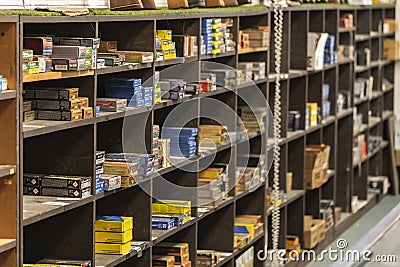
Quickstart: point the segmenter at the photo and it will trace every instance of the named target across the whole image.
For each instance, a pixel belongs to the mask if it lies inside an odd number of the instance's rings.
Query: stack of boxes
[[[105,151],[97,151],[96,154],[96,194],[98,194],[104,192],[104,181],[102,178],[102,176],[104,172],[105,154]]]
[[[331,103],[329,100],[330,89],[330,85],[328,84],[323,84],[322,87],[322,107],[321,114],[322,120],[326,119],[329,115],[330,117],[331,107]]]
[[[325,44],[324,57],[324,64],[336,64],[338,61],[338,52],[336,51],[334,51],[335,45],[335,36],[331,35],[329,35]]]
[[[383,28],[383,32],[384,34],[391,33],[396,33],[398,30],[398,23],[396,19],[384,19]]]
[[[254,48],[268,48],[269,46],[270,30],[269,26],[257,26],[259,27],[255,28],[244,29],[239,32],[239,50],[241,49]]]
[[[201,75],[200,86],[201,84],[201,92],[208,92],[217,90],[217,77],[215,73],[207,72],[202,72]]]
[[[330,146],[322,144],[320,145],[310,145],[306,147],[306,160],[305,183],[305,188],[311,190],[319,187],[328,180],[328,174],[330,151]]]
[[[227,69],[207,69],[202,71],[202,78],[204,74],[205,75],[211,74],[215,75],[215,82],[218,86],[227,87],[234,87],[238,85],[239,83],[238,75],[237,70]]]
[[[93,117],[93,108],[89,106],[89,98],[85,97],[79,97],[79,88],[36,88],[32,89],[27,89],[23,91],[24,102],[30,102],[30,108],[35,111],[35,119],[42,120],[67,121],[73,121],[91,118]],[[24,112],[29,112],[29,103],[24,104],[26,107]]]
[[[306,104],[306,109],[305,124],[306,122],[305,128],[307,129],[318,125],[318,103],[314,102],[310,102]]]
[[[317,244],[325,239],[325,221],[323,220],[315,219],[314,220],[312,216],[307,215],[305,216],[304,217],[304,233],[303,235],[304,243],[303,245],[305,249],[313,249]]]
[[[177,55],[175,47],[175,42],[172,41],[172,31],[170,30],[157,30],[156,33],[156,41],[155,39],[156,47],[156,61],[166,60],[175,59]]]
[[[40,72],[44,72],[53,70],[51,57],[53,52],[53,41],[51,37],[25,37],[23,46],[24,48],[22,53],[23,59],[23,75],[32,74],[36,74]]]
[[[388,60],[396,60],[400,59],[400,43],[398,40],[390,39],[385,39],[384,42],[384,58]],[[383,28],[383,32],[384,34],[391,33],[396,33],[398,30],[398,23],[396,19],[385,19],[384,21]]]
[[[55,197],[78,198],[85,198],[90,196],[92,187],[91,185],[92,177],[53,175],[24,174],[23,179],[23,195],[44,196]]]
[[[150,154],[123,153],[122,153],[108,153],[105,158],[104,169],[105,174],[121,177],[121,187],[130,187],[140,180],[150,175],[154,172],[154,155]]]
[[[124,65],[126,63],[152,63],[154,59],[153,52],[133,51],[122,51],[118,50],[118,41],[101,41],[99,52],[97,62],[97,68],[111,67]]]
[[[97,217],[95,223],[95,253],[101,254],[105,254],[120,255],[130,252],[132,247],[131,242],[133,238],[133,217],[111,216],[104,216],[102,217]]]
[[[233,51],[235,46],[233,39],[233,34],[230,28],[233,26],[232,19],[227,18],[223,20],[220,18],[216,18],[212,19],[202,19],[201,44],[201,54],[214,54],[212,55]]]
[[[152,206],[152,229],[157,230],[166,231],[179,226],[191,220],[191,201],[177,200],[154,200]]]
[[[365,78],[357,78],[354,82],[354,99],[364,99],[371,95],[372,95],[373,76],[372,75],[369,79]]]
[[[42,73],[50,71],[81,71],[85,70],[96,69],[97,57],[97,50],[100,45],[100,39],[96,38],[85,38],[63,37],[24,37],[23,64],[23,68],[24,74],[33,74]]]
[[[170,139],[170,157],[181,157],[190,158],[196,156],[197,146],[197,140],[198,128],[184,128],[164,127],[162,130],[162,138],[166,138]]]
[[[246,77],[253,80],[254,81],[260,80],[265,78],[266,68],[265,62],[240,62],[238,68]]]
[[[197,261],[195,266],[200,267],[211,267],[216,266],[219,262],[221,257],[221,253],[214,250],[197,250]]]
[[[202,144],[209,142],[219,145],[220,144],[228,139],[228,135],[227,130],[224,126],[216,125],[200,125],[199,128],[198,136],[199,142],[202,142]]]
[[[162,148],[160,150],[159,143],[159,139],[160,129],[159,125],[153,125],[153,136],[152,134],[153,146],[154,164],[154,169],[155,171],[159,169],[163,168],[163,164],[164,158],[162,152],[163,151]]]
[[[254,188],[260,184],[261,180],[260,172],[260,168],[258,167],[238,167],[240,166],[236,167],[236,178],[237,182],[236,187],[236,192],[239,193],[247,191],[251,188]]]
[[[183,79],[164,79],[166,80],[159,81],[158,84],[160,86],[161,94],[161,99],[166,100],[173,100],[173,101],[181,99],[185,97],[185,93],[186,83]]]
[[[240,117],[243,124],[243,125],[239,122],[238,128],[240,129],[244,126],[246,131],[249,132],[255,132],[257,133],[262,132],[260,133],[265,132],[265,122],[267,114],[266,109],[264,108],[251,108],[247,106],[240,106],[242,107],[238,107],[238,114]]]
[[[189,57],[198,56],[198,51],[197,38],[196,36],[182,35],[173,35],[172,38],[173,44],[175,45],[176,55],[178,57]]]
[[[167,266],[176,267],[191,267],[191,264],[189,252],[189,243],[173,243],[161,242],[152,248],[153,253],[152,258],[152,266],[155,267],[162,266],[169,267]]]
[[[300,128],[300,123],[301,113],[298,111],[297,111],[291,110],[293,111],[289,111],[288,120],[288,126],[287,130],[290,131],[298,131]]]
[[[23,122],[29,122],[35,120],[35,112],[36,111],[32,110],[32,102],[30,101],[24,101],[23,104]]]
[[[143,87],[141,79],[114,78],[106,81],[105,89],[106,97],[109,98],[122,99],[126,99],[129,107],[133,107],[138,108],[152,106],[153,104],[153,87]]]
[[[235,242],[234,247],[240,249],[244,247],[249,244],[252,240],[258,236],[263,233],[264,228],[264,224],[262,221],[262,215],[239,215],[235,217],[234,231],[235,239],[234,237]]]
[[[212,206],[217,206],[220,202],[228,193],[229,188],[228,165],[226,164],[218,164],[214,163],[211,167],[204,170],[199,173],[198,186],[198,200],[200,204],[204,204]]]

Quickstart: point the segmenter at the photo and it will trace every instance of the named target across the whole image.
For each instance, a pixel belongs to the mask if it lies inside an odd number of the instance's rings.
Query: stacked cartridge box
[[[90,196],[92,187],[91,184],[92,178],[90,177],[75,176],[55,175],[29,174],[27,172],[23,177],[23,195],[44,196],[56,197],[77,198],[85,198]]]
[[[37,88],[27,89],[23,90],[24,104],[24,115],[29,118],[32,112],[30,111],[35,111],[35,119],[40,120],[70,121],[92,118],[93,116],[93,108],[89,106],[89,97],[79,97],[79,88],[45,88],[47,87]],[[25,119],[26,122],[32,119],[26,119]]]
[[[189,253],[189,243],[174,243],[162,242],[153,247],[152,266],[155,267],[170,267],[168,266],[175,267],[192,267]]]
[[[104,192],[104,179],[103,181],[102,176],[104,173],[104,169],[105,155],[105,151],[97,151],[96,154],[96,194],[98,194]]]
[[[162,138],[166,138],[170,139],[170,156],[175,157],[181,157],[190,158],[195,156],[197,151],[197,140],[198,128],[184,128],[164,127],[162,130]]]
[[[221,201],[228,194],[229,188],[228,164],[218,164],[214,163],[211,167],[204,170],[199,173],[198,188],[198,200],[200,204],[204,204],[213,206],[217,206]]]
[[[175,227],[177,227],[187,222],[191,219],[191,201],[177,200],[154,200],[152,206],[152,230],[160,230],[164,231],[169,230]]]
[[[265,122],[267,114],[265,109],[261,108],[251,108],[247,106],[240,106],[242,107],[238,107],[238,115],[240,116],[241,120],[242,123],[239,122],[238,128],[241,129],[244,127],[247,132],[261,132],[261,133],[265,132]]]
[[[97,217],[95,223],[95,253],[104,254],[120,255],[125,254],[131,251],[132,247],[131,242],[133,238],[133,217],[113,216],[103,216],[101,217]]]
[[[138,108],[146,106],[153,106],[153,87],[143,87],[141,79],[114,78],[106,81],[105,90],[107,98],[124,99],[128,100],[127,101],[127,106],[132,107]]]

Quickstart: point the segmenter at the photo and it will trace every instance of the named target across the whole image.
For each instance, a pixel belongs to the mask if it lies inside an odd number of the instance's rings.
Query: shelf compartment
[[[0,178],[7,178],[8,176],[13,175],[16,173],[16,166],[14,165],[0,165]]]
[[[27,196],[23,196],[23,205],[24,209],[23,216],[23,225],[26,226],[46,219],[51,217],[82,206],[92,202],[96,199],[92,196],[84,199],[76,200],[67,200],[62,198],[52,197],[43,197]]]
[[[305,194],[305,190],[292,190],[291,192],[287,193],[287,201],[283,203],[279,206],[279,209],[281,209],[289,205],[298,199],[304,196]],[[268,208],[267,213],[268,216],[272,214],[272,208]]]
[[[99,254],[95,254],[95,259],[96,267],[112,267],[116,266],[121,263],[122,263],[127,260],[136,256],[139,256],[139,253],[141,253],[146,250],[150,247],[148,242],[144,242],[144,247],[137,247],[133,246],[131,251],[129,253],[122,255],[113,255]]]
[[[197,220],[197,218],[193,217],[191,220],[180,226],[176,227],[173,228],[167,231],[161,230],[152,230],[152,245],[155,245],[161,242],[171,236],[195,224]]]
[[[94,70],[88,70],[86,71],[76,71],[56,72],[56,71],[41,73],[35,74],[23,75],[23,82],[26,83],[36,82],[43,81],[60,79],[73,78],[88,76],[93,76],[94,74]]]
[[[167,60],[158,61],[154,62],[154,64],[156,67],[165,66],[180,64],[181,64],[185,62],[185,58],[181,57],[178,57],[173,59]]]
[[[339,27],[338,30],[339,33],[353,32],[357,29],[354,27],[347,27],[349,28],[345,27],[347,28],[343,27]]]
[[[91,118],[89,119],[85,119],[77,121],[53,121],[39,120],[35,120],[31,122],[27,122],[23,124],[23,134],[24,138],[28,138],[46,134],[65,130],[93,124],[96,118]]]
[[[7,251],[15,248],[16,246],[16,239],[1,239],[0,237],[0,254]]]
[[[15,99],[17,95],[16,92],[16,90],[7,90],[0,93],[0,101],[5,100]]]

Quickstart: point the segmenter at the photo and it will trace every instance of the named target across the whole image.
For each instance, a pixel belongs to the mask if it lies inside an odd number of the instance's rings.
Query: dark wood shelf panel
[[[133,248],[129,253],[122,255],[115,255],[99,254],[95,254],[95,257],[96,267],[113,267],[125,261],[138,255],[140,251],[144,251],[150,248],[149,244],[150,243],[146,242],[144,248],[134,247]]]
[[[295,132],[289,131],[287,132],[287,136],[285,140],[286,142],[290,142],[298,139],[304,136],[305,135],[305,131],[303,130],[299,130],[297,131],[293,131]]]
[[[197,218],[192,218],[191,220],[182,225],[171,229],[166,231],[164,230],[152,230],[152,245],[155,245],[161,242],[171,236],[193,225],[197,222]]]
[[[355,42],[360,42],[367,41],[371,39],[371,35],[367,34],[356,34],[355,37]]]
[[[0,238],[0,254],[9,250],[16,248],[16,239],[4,239]]]
[[[203,220],[201,219],[205,218],[211,214],[212,214],[234,203],[235,198],[233,197],[227,197],[226,199],[222,200],[220,204],[218,206],[214,207],[206,207],[206,206],[198,208],[198,221]]]
[[[345,33],[354,32],[356,29],[356,27],[339,27],[338,30],[339,33]]]
[[[354,137],[355,137],[367,131],[369,128],[367,124],[364,124],[360,127],[362,128],[356,131],[354,131],[353,136]]]
[[[341,112],[337,114],[338,119],[342,119],[351,115],[353,115],[354,111],[353,108],[349,108],[345,110],[344,110]]]
[[[98,75],[110,74],[115,73],[130,71],[137,70],[145,69],[150,68],[152,67],[152,63],[127,63],[121,66],[109,67],[108,67],[96,69],[95,72]]]
[[[356,66],[355,69],[355,73],[359,73],[367,71],[370,69],[370,66]]]
[[[17,95],[16,92],[16,90],[7,90],[0,93],[0,101],[5,100],[15,99]]]
[[[384,121],[388,119],[389,117],[393,116],[394,112],[393,114],[393,111],[390,111],[384,110],[382,114],[382,120],[384,120]]]
[[[23,226],[25,227],[29,225],[46,219],[51,217],[82,206],[91,203],[96,199],[92,196],[87,198],[77,200],[67,199],[65,198],[49,197],[23,196],[23,208],[24,206],[23,215]]]
[[[86,119],[75,121],[54,121],[40,120],[36,120],[29,122],[23,123],[23,137],[28,138],[37,136],[65,130],[94,124],[97,118],[89,118],[91,119]]]
[[[209,54],[204,55],[200,55],[200,60],[203,60],[212,59],[226,57],[234,56],[236,55],[236,51],[231,51],[229,52],[228,52],[212,55],[213,54],[209,55]]]
[[[16,172],[16,165],[0,165],[0,178],[2,178],[10,176],[15,174]]]
[[[181,57],[179,57],[172,59],[168,60],[156,61],[154,63],[155,67],[166,66],[172,65],[181,64],[185,62],[185,58]]]
[[[171,100],[164,100],[160,103],[156,103],[153,108],[155,110],[171,106],[179,104],[190,100],[196,97],[191,95],[187,95],[183,98],[175,101]]]
[[[370,130],[371,129],[375,127],[380,123],[381,123],[382,119],[378,117],[374,117],[370,116],[369,118],[369,122],[368,126]]]
[[[261,52],[266,52],[270,49],[267,47],[266,47],[250,48],[252,47],[248,48],[243,48],[238,50],[238,54],[240,55],[245,54]]]
[[[355,98],[354,100],[354,104],[355,106],[368,102],[369,98],[367,97],[363,97],[365,98]]]
[[[291,192],[287,193],[287,198],[286,202],[282,203],[279,207],[279,209],[281,209],[289,205],[298,199],[305,195],[306,190],[292,190]],[[271,215],[272,213],[272,208],[270,207],[266,207],[268,208],[267,212],[267,216]]]
[[[26,83],[37,82],[41,81],[54,80],[60,79],[75,78],[89,76],[93,76],[94,74],[94,70],[88,70],[86,71],[73,71],[57,72],[55,71],[36,74],[23,75],[23,82]]]
[[[346,58],[338,61],[338,65],[342,65],[352,63],[354,63],[354,59]]]
[[[256,190],[265,185],[265,181],[262,181],[261,183],[246,191],[241,191],[237,193],[235,200],[237,201],[247,196],[252,193]]]
[[[383,92],[381,91],[373,91],[371,97],[370,95],[370,100],[375,100],[379,98],[383,95]]]
[[[321,125],[324,127],[335,122],[336,119],[335,116],[331,116],[333,115],[329,116],[321,121]]]

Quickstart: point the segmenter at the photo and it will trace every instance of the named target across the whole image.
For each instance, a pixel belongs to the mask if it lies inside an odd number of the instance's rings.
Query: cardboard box
[[[105,98],[98,98],[97,101],[96,105],[99,106],[100,106],[100,110],[104,112],[114,112],[126,110],[127,106],[127,100],[125,99]]]
[[[39,261],[38,260],[38,264],[47,264],[47,266],[55,267],[55,266],[77,267],[89,267],[91,266],[91,262],[88,260],[74,260],[56,259],[46,259],[46,258]]]
[[[323,171],[321,167],[318,167],[313,169],[305,171],[305,188],[309,190],[316,189],[314,188],[319,188],[323,183]]]
[[[307,249],[311,249],[315,247],[317,245],[318,241],[318,230],[317,226],[313,223],[313,219],[312,216],[310,216],[306,215],[305,217],[304,215],[304,234],[303,238],[304,242],[303,247]]]
[[[35,89],[27,89],[23,91],[23,95],[24,99],[38,99],[57,100],[69,100],[73,99],[78,98],[79,90],[79,88],[39,88]]]
[[[320,187],[327,175],[326,169],[328,169],[330,152],[330,147],[323,144],[321,145],[314,145],[306,147],[306,162],[305,181],[305,185],[306,189],[312,189]]]
[[[95,234],[95,242],[98,243],[120,243],[124,244],[132,240],[133,238],[133,236],[132,229],[121,233],[109,232],[102,232],[96,231]]]
[[[24,186],[23,190],[25,195],[49,196],[56,197],[77,198],[85,198],[90,196],[91,194],[91,188],[79,189],[58,188],[40,187],[36,187]]]
[[[261,223],[262,216],[260,215],[239,215],[235,217],[235,223],[244,224],[251,224],[256,225],[260,223]]]
[[[81,120],[82,118],[82,112],[81,110],[63,111],[58,111],[52,110],[54,111],[48,110],[36,110],[35,113],[35,119],[39,120],[43,120],[64,121],[74,121]]]
[[[102,179],[104,182],[104,189],[105,191],[109,191],[120,188],[121,186],[121,176],[104,174],[102,175]]]
[[[317,241],[318,243],[324,240],[325,238],[325,224],[326,224],[324,220],[314,219],[313,222],[317,229]]]
[[[292,190],[293,177],[293,173],[292,172],[288,172],[286,178],[286,193],[290,193]]]
[[[394,33],[398,31],[398,24],[396,19],[386,19],[384,20],[383,29],[383,33]]]
[[[52,175],[48,175],[39,178],[39,182],[40,186],[44,187],[63,188],[80,189],[84,189],[90,187],[91,187],[91,177],[68,176],[66,176]]]
[[[163,267],[174,267],[174,262],[175,260],[173,256],[165,256],[153,255],[152,258],[152,266]]]
[[[82,108],[82,119],[86,119],[93,118],[93,108],[91,107],[85,107],[87,108]]]
[[[159,38],[168,40],[172,40],[172,30],[157,30],[156,33],[156,37]]]
[[[152,248],[154,254],[163,255],[177,256],[189,254],[189,244],[187,243],[177,243],[161,242]]]
[[[35,111],[27,111],[23,113],[23,122],[27,122],[34,121],[35,119]]]
[[[396,153],[395,157],[396,155],[396,166],[400,166],[400,150],[395,150],[395,155]]]
[[[125,61],[131,63],[152,63],[154,60],[154,56],[153,52],[149,52],[133,51],[116,51],[125,54]]]
[[[40,99],[32,101],[32,107],[33,109],[46,110],[64,110],[66,111],[80,109],[80,102],[76,97],[75,99],[67,100],[44,100]]]
[[[289,236],[286,236],[286,241],[285,246],[287,250],[294,250],[299,244],[300,243],[299,238],[298,236],[291,235],[287,235]]]
[[[384,42],[384,58],[388,60],[396,60],[400,59],[400,42],[397,40],[389,39],[385,39]]]
[[[114,52],[118,50],[118,42],[116,41],[103,41],[103,39],[100,43],[100,45],[99,52],[103,53]]]
[[[105,254],[118,255],[122,255],[127,253],[131,251],[131,242],[128,242],[124,244],[103,243],[95,243],[95,253],[98,254]]]
[[[95,231],[116,232],[122,233],[133,229],[133,218],[131,217],[127,217],[121,216],[122,221],[110,220],[106,220],[111,216],[104,216],[102,217],[98,217],[95,222]]]

